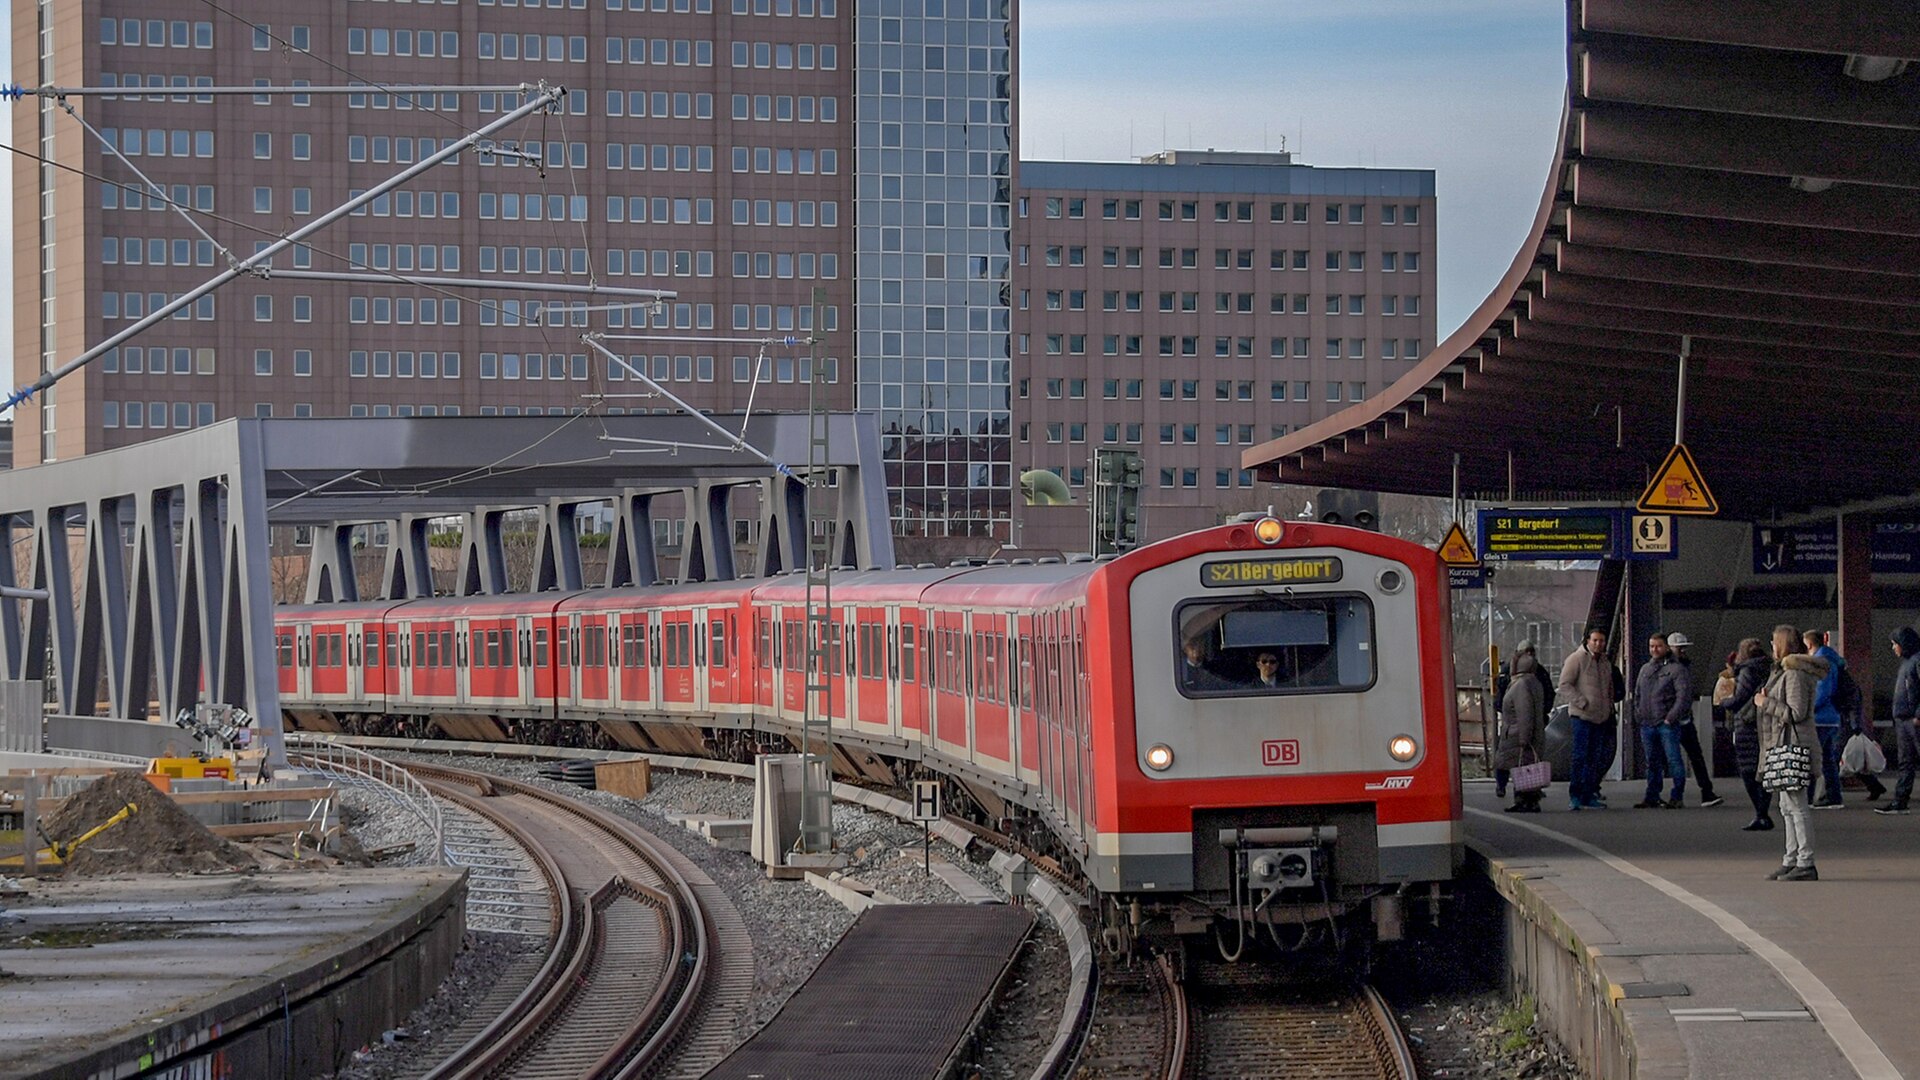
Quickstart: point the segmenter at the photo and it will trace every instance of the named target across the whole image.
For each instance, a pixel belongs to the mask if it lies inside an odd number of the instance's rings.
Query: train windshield
[[[1176,613],[1175,680],[1183,696],[1198,698],[1365,691],[1374,682],[1373,608],[1364,596],[1352,594],[1315,594],[1203,600],[1183,604]]]

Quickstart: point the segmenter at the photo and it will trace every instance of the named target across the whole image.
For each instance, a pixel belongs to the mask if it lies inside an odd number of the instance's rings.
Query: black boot
[[[1742,831],[1770,831],[1775,827],[1770,818],[1762,817],[1756,817],[1753,821],[1742,827]]]

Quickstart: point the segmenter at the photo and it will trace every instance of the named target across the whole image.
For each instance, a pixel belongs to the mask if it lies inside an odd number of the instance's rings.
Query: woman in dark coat
[[[1743,827],[1743,831],[1765,831],[1775,828],[1769,809],[1771,797],[1757,781],[1760,751],[1753,698],[1765,685],[1770,666],[1765,645],[1757,638],[1746,638],[1740,642],[1728,673],[1732,678],[1732,691],[1720,703],[1732,728],[1732,738],[1737,767],[1744,787],[1754,808],[1755,818]]]
[[[1516,653],[1512,668],[1512,677],[1502,702],[1503,723],[1493,761],[1494,767],[1502,773],[1540,759],[1540,749],[1544,739],[1547,700],[1542,681],[1535,674],[1538,667],[1535,651],[1532,645],[1524,643]],[[1521,792],[1516,789],[1514,803],[1508,808],[1508,812],[1538,812],[1543,794],[1540,790]]]

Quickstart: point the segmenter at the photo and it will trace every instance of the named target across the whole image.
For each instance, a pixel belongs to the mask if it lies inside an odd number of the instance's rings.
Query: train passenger
[[[1633,709],[1646,761],[1646,793],[1635,808],[1682,808],[1686,773],[1679,732],[1681,722],[1691,723],[1690,711],[1692,700],[1690,673],[1674,658],[1666,633],[1655,633],[1649,637],[1649,658],[1637,675]],[[1671,796],[1662,803],[1659,790],[1663,779],[1671,779]]]
[[[1769,665],[1763,643],[1757,638],[1746,638],[1740,642],[1721,677],[1721,686],[1716,687],[1716,703],[1720,705],[1732,726],[1731,734],[1736,763],[1742,783],[1754,808],[1754,819],[1743,827],[1743,831],[1766,831],[1775,828],[1770,812],[1771,796],[1758,782],[1757,774],[1760,758],[1756,711],[1753,700],[1764,684]]]
[[[1893,651],[1902,661],[1895,678],[1892,711],[1896,734],[1899,772],[1892,801],[1887,807],[1876,807],[1874,812],[1885,815],[1902,815],[1909,812],[1909,802],[1920,765],[1920,721],[1916,721],[1916,715],[1920,715],[1920,633],[1904,625],[1892,636]]]
[[[1546,724],[1547,699],[1542,681],[1537,677],[1538,663],[1534,645],[1523,642],[1512,660],[1512,678],[1502,701],[1502,726],[1493,762],[1496,772],[1497,788],[1504,790],[1508,773],[1517,766],[1539,760]],[[1507,808],[1509,812],[1538,812],[1544,794],[1539,790],[1523,792],[1516,790],[1513,804]]]
[[[1582,648],[1570,655],[1562,668],[1558,688],[1573,717],[1573,762],[1569,810],[1606,808],[1600,782],[1618,749],[1613,707],[1625,696],[1622,676],[1605,657],[1607,634],[1603,629],[1589,629]]]
[[[1687,705],[1689,714],[1679,727],[1680,743],[1689,767],[1700,790],[1702,807],[1716,807],[1724,803],[1724,799],[1716,794],[1713,786],[1711,770],[1706,762],[1696,726],[1691,717],[1692,704],[1690,699]],[[1690,653],[1691,640],[1682,633],[1676,632],[1669,635],[1669,643],[1677,662],[1688,668],[1690,689],[1694,685]]]
[[[1816,764],[1815,783],[1809,790],[1810,805],[1815,808],[1840,808],[1844,805],[1841,790],[1840,762],[1842,717],[1836,695],[1846,661],[1828,644],[1826,633],[1820,630],[1806,630],[1802,636],[1807,652],[1826,661],[1829,669],[1816,690],[1814,714],[1819,743],[1819,758]]]
[[[1251,685],[1251,689],[1275,690],[1283,688],[1285,684],[1281,677],[1281,664],[1279,655],[1271,651],[1263,651],[1255,658],[1256,678]]]
[[[1783,623],[1773,631],[1773,652],[1776,662],[1762,690],[1755,695],[1761,762],[1775,746],[1796,745],[1818,755],[1819,745],[1813,717],[1816,686],[1829,667],[1824,659],[1804,653],[1805,646],[1797,628]],[[1768,880],[1818,880],[1807,795],[1803,787],[1776,792],[1784,824],[1785,850],[1782,865],[1768,876]]]

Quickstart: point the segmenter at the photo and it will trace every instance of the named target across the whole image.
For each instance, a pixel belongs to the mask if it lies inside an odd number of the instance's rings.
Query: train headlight
[[[1255,523],[1254,530],[1255,537],[1262,543],[1269,546],[1279,543],[1284,533],[1284,524],[1279,520],[1272,517],[1264,517]]]
[[[1164,771],[1170,767],[1174,759],[1174,754],[1170,747],[1165,744],[1155,744],[1146,751],[1145,760],[1148,766],[1157,771]]]
[[[1418,753],[1419,748],[1416,740],[1411,735],[1399,735],[1391,739],[1388,746],[1389,753],[1397,761],[1404,762],[1411,761]]]

